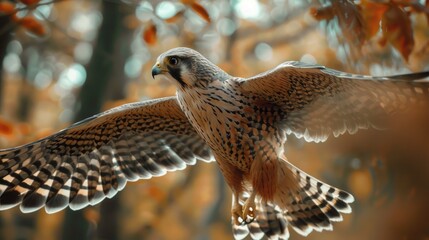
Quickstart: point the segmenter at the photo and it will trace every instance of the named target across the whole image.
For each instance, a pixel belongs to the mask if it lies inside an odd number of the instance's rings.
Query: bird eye
[[[179,63],[179,59],[176,57],[173,57],[169,58],[169,64],[172,65],[177,65]]]

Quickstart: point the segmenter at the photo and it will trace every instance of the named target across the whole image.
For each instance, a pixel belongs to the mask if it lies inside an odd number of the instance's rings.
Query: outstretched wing
[[[106,197],[112,197],[118,191],[123,189],[127,181],[134,181],[163,175],[168,171],[182,170],[188,165],[194,165],[197,159],[205,161],[213,161],[210,149],[194,130],[181,110],[175,97],[165,98],[124,105],[87,119],[44,139],[22,146],[10,149],[0,150],[0,209],[7,209],[20,204],[20,209],[24,212],[32,212],[45,206],[47,212],[51,213],[59,211],[69,206],[73,209],[80,209],[88,205],[95,205]]]
[[[365,129],[371,126],[378,128],[382,126],[381,121],[386,117],[405,109],[413,103],[418,103],[424,101],[429,102],[429,81],[415,81],[429,76],[429,72],[424,72],[385,77],[376,77],[350,74],[334,70],[317,65],[310,65],[299,62],[287,62],[274,69],[251,78],[241,80],[242,91],[254,101],[255,105],[261,108],[270,108],[271,112],[275,112],[273,121],[285,130],[287,134],[293,133],[298,137],[304,137],[306,141],[320,142],[326,140],[330,134],[337,136],[347,131],[352,134],[359,129]]]

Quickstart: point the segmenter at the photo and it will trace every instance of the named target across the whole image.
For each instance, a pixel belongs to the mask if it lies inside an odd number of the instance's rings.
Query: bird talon
[[[232,210],[232,214],[233,220],[235,225],[246,225],[252,223],[255,219],[256,213],[255,215],[256,207],[254,201],[254,195],[252,194],[246,201],[244,205],[244,206],[238,202],[238,198],[236,195],[234,198]]]
[[[235,225],[242,225],[242,224],[244,220],[242,217],[243,209],[242,210],[242,205],[240,205],[238,201],[234,201],[232,211],[231,210],[233,219]]]
[[[237,213],[233,214],[233,218],[235,226],[236,225],[242,225],[240,226],[246,225],[252,223],[255,219],[254,217],[249,215],[247,215],[235,214]]]
[[[255,217],[255,205],[254,200],[253,198],[249,198],[246,202],[244,206],[244,208],[241,217],[243,219],[242,223],[247,224],[249,224],[254,221]]]
[[[242,220],[240,225],[246,225],[251,223],[256,219],[253,217],[247,216],[246,219],[244,219],[240,217]]]

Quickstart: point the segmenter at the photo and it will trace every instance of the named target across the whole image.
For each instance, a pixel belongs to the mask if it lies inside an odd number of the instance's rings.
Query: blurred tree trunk
[[[122,99],[124,95],[125,79],[122,75],[124,58],[122,56],[119,60],[115,57],[126,55],[117,47],[125,44],[120,44],[124,28],[122,24],[125,14],[119,1],[103,1],[101,6],[102,10],[103,21],[100,27],[97,40],[95,44],[92,58],[87,68],[87,78],[81,90],[77,103],[77,112],[74,120],[78,121],[100,112],[105,101],[112,99],[111,95]],[[64,223],[62,239],[66,240],[99,238],[97,239],[118,239],[118,218],[117,214],[119,206],[119,195],[111,200],[107,199],[103,201],[101,208],[100,224],[98,225],[99,229],[95,232],[95,225],[91,226],[89,221],[84,216],[84,210],[74,212],[69,210],[66,213]]]
[[[118,100],[126,98],[125,90],[126,84],[126,79],[124,68],[127,58],[131,54],[130,43],[132,41],[134,30],[125,26],[117,26],[119,30],[117,43],[114,50],[114,57],[115,55],[114,63],[112,67],[113,71],[110,76],[109,85],[107,89],[108,100]],[[114,240],[119,239],[119,229],[120,225],[119,223],[120,197],[119,199],[120,193],[118,193],[113,199],[104,199],[100,206],[100,219],[97,230],[97,239],[104,240]],[[126,5],[122,4],[117,7],[120,15],[118,25],[122,25],[124,17],[134,13],[134,9]]]
[[[97,40],[95,44],[92,58],[87,68],[87,78],[80,92],[79,98],[77,102],[77,112],[74,120],[79,121],[100,112],[103,104],[107,98],[106,93],[109,85],[112,80],[111,76],[116,63],[114,57],[115,49],[119,36],[119,32],[121,25],[120,10],[119,12],[118,4],[113,1],[102,1],[102,11],[103,21],[100,27]]]

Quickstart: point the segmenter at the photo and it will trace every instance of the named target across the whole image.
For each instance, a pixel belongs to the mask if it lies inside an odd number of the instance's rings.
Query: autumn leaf
[[[12,18],[12,20],[16,20],[16,12],[15,5],[9,2],[0,2],[0,14],[3,15],[10,15]]]
[[[143,38],[146,43],[150,45],[154,45],[157,41],[157,30],[156,25],[155,25],[151,22],[145,29],[143,32]]]
[[[317,8],[313,7],[309,9],[310,13],[313,17],[314,18],[319,21],[326,20],[330,20],[335,17],[335,14],[332,8],[332,6],[329,6],[325,7]]]
[[[13,136],[14,130],[14,126],[11,122],[7,121],[4,119],[0,118],[0,135],[4,136],[9,137]]]
[[[345,0],[332,1],[335,14],[338,18],[339,25],[345,38],[350,42],[360,46],[364,43],[365,39],[364,21],[358,7],[351,1]]]
[[[383,36],[378,40],[378,44],[383,47],[387,44],[387,39]]]
[[[413,31],[410,18],[406,12],[401,8],[395,5],[390,5],[386,12],[384,14],[382,18],[382,25],[383,36],[394,48],[398,50],[406,61],[408,61],[409,56],[412,51],[414,47],[414,42]]]
[[[381,3],[374,2],[367,0],[363,0],[360,4],[360,11],[365,23],[365,35],[367,40],[373,37],[380,29],[380,23],[384,13],[388,9],[388,5]]]
[[[310,8],[310,13],[316,20],[320,21],[325,20],[330,21],[334,19],[334,18],[338,20],[338,24],[342,32],[342,35],[352,43],[361,46],[365,39],[364,25],[364,21],[357,6],[353,2],[346,0],[339,0],[335,1],[332,1],[332,5],[319,8]]]
[[[203,6],[196,2],[192,2],[190,5],[190,6],[195,13],[196,13],[202,18],[209,23],[211,22],[210,17],[207,11]]]
[[[26,5],[33,5],[38,3],[39,2],[41,1],[39,0],[18,0],[21,2]]]
[[[15,12],[15,5],[9,2],[0,2],[0,13],[7,14],[11,14],[11,13]]]
[[[169,23],[173,23],[177,21],[184,15],[184,11],[182,10],[180,11],[179,11],[173,16],[164,20],[165,22]]]
[[[36,35],[41,37],[45,35],[46,35],[46,31],[43,25],[33,17],[32,16],[28,16],[18,20],[20,25],[26,29],[28,31]]]
[[[197,0],[181,0],[179,1],[186,5],[189,5],[195,2]]]

